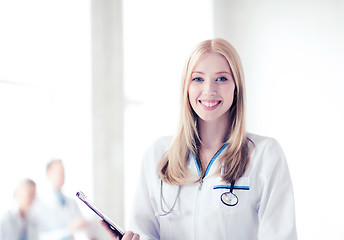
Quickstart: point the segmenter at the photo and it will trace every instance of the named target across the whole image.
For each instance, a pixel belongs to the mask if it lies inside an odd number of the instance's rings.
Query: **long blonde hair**
[[[235,87],[234,99],[230,111],[228,135],[225,142],[228,146],[222,155],[219,161],[225,165],[226,172],[222,177],[226,182],[230,182],[239,178],[243,175],[247,167],[249,160],[248,138],[246,137],[245,118],[245,92],[243,68],[239,57],[233,46],[223,39],[213,39],[204,41],[198,44],[193,51],[185,65],[182,76],[181,103],[181,109],[179,126],[177,134],[168,151],[163,157],[158,168],[159,174],[162,180],[171,184],[180,185],[192,182],[196,179],[191,174],[187,167],[187,160],[191,152],[197,157],[199,154],[199,145],[201,141],[197,127],[197,115],[193,110],[189,102],[188,91],[192,72],[197,62],[203,54],[211,52],[219,53],[226,58],[232,71]]]

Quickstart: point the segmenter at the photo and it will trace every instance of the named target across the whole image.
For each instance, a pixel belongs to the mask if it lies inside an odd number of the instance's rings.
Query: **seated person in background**
[[[47,180],[49,184],[39,192],[38,198],[34,205],[34,210],[37,217],[40,231],[40,240],[68,240],[75,239],[75,234],[83,232],[85,234],[90,235],[91,233],[87,231],[91,225],[83,217],[75,200],[64,195],[62,189],[65,179],[65,173],[63,164],[61,160],[52,160],[47,164],[46,171]],[[89,237],[91,239],[95,238]]]
[[[35,198],[36,190],[36,185],[34,181],[30,179],[22,179],[19,183],[15,190],[14,195],[15,205],[2,216],[0,220],[0,240],[38,240],[38,236],[37,225],[34,218],[30,213],[30,209],[33,202]]]

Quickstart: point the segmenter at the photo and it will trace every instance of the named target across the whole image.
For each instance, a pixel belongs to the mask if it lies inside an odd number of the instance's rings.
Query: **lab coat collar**
[[[204,178],[208,176],[208,175],[212,175],[219,167],[219,163],[220,162],[216,161],[226,148],[227,148],[228,144],[226,143],[218,150],[212,158],[207,167],[206,170]],[[195,155],[191,152],[190,151],[189,158],[189,170],[195,173],[199,176],[201,175],[200,168]]]

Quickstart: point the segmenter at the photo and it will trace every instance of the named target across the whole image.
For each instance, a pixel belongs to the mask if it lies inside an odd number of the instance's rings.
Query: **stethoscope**
[[[221,199],[222,203],[228,206],[232,207],[238,204],[239,200],[237,196],[233,192],[235,184],[235,180],[232,180],[231,183],[230,187],[230,191],[229,192],[225,192],[221,195]],[[223,161],[221,168],[221,175],[224,175],[225,173],[225,165]]]
[[[228,206],[232,207],[237,205],[239,201],[239,200],[237,195],[233,193],[233,191],[235,187],[235,180],[233,180],[232,182],[231,180],[230,190],[227,192],[222,193],[221,197],[220,198],[222,203]],[[175,199],[174,203],[172,205],[169,210],[165,210],[163,206],[163,202],[167,205],[168,205],[165,200],[163,196],[163,182],[164,181],[160,180],[160,206],[163,213],[157,213],[154,215],[159,216],[165,216],[173,212],[181,191],[181,186],[178,187],[178,190]],[[226,164],[222,163],[221,170],[221,175],[225,174],[225,165]],[[227,145],[225,145],[219,150],[221,150]],[[222,151],[218,151],[220,152],[214,156],[216,156]],[[247,190],[246,188],[242,190]]]
[[[163,213],[162,214],[160,213],[154,214],[158,217],[159,216],[165,216],[171,213],[174,209],[180,194],[181,190],[181,186],[179,184],[178,189],[178,191],[173,204],[170,209],[166,211],[163,206],[163,201],[167,206],[167,204],[163,196],[163,182],[164,181],[160,180],[161,184],[160,189],[160,203],[161,209]]]
[[[221,202],[227,206],[228,206],[232,207],[237,205],[239,201],[239,200],[236,194],[233,193],[234,188],[235,184],[235,181],[232,181],[231,183],[229,192],[224,192],[221,196]],[[158,217],[161,216],[159,217],[165,216],[173,212],[173,211],[175,207],[181,191],[181,186],[178,186],[178,190],[173,204],[172,205],[169,210],[165,210],[163,206],[164,205],[163,202],[167,205],[163,195],[163,182],[161,179],[160,194],[160,206],[163,213],[158,213],[154,214]]]

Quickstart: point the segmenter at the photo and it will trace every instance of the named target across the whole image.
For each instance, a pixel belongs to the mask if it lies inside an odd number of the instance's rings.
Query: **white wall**
[[[91,116],[91,74],[90,63],[91,59],[90,42],[90,3],[76,0],[71,1],[35,0],[30,1],[16,0],[14,1],[0,1],[0,120],[0,178],[1,200],[0,211],[4,210],[10,206],[14,187],[21,178],[29,177],[35,180],[40,188],[45,179],[45,165],[52,158],[60,158],[64,161],[66,172],[65,192],[74,196],[76,191],[83,190],[92,195],[92,167]]]
[[[101,210],[118,224],[124,227],[124,166],[123,157],[124,153],[123,140],[124,129],[123,126],[124,105],[123,90],[123,45],[122,22],[122,4],[120,0],[113,1],[103,0],[93,0],[92,3],[92,101],[93,117],[93,161],[94,201]],[[105,236],[97,236],[101,239],[105,239]]]
[[[343,204],[344,194],[340,187],[344,180],[342,172],[344,164],[341,148],[344,131],[344,97],[342,93],[344,89],[343,77],[344,73],[344,2],[335,0],[327,1],[275,1],[271,0],[259,1],[235,1],[219,0],[214,2],[215,36],[224,37],[234,44],[242,57],[246,75],[248,108],[248,129],[253,132],[277,138],[285,151],[291,172],[295,192],[298,233],[300,239],[344,239],[344,233],[341,219],[344,212]]]

